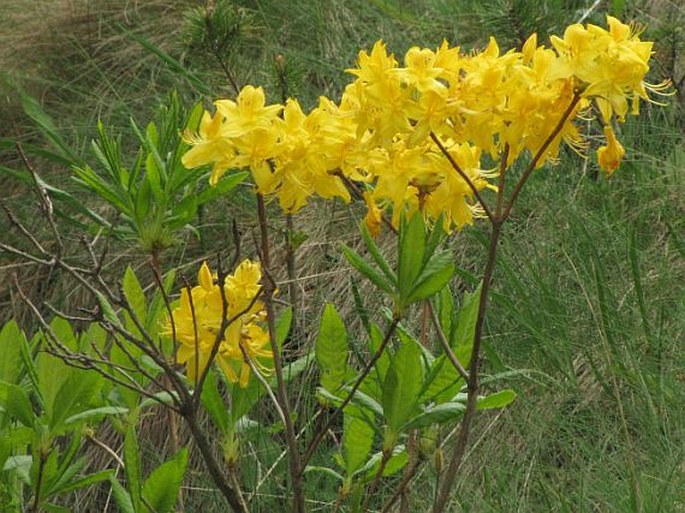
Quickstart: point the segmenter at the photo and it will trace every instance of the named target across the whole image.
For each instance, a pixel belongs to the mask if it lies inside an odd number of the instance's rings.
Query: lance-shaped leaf
[[[4,381],[10,383],[17,383],[22,371],[22,345],[26,343],[26,337],[15,321],[12,320],[5,324],[0,332],[0,353],[2,356],[0,359],[0,381]]]
[[[455,271],[455,267],[453,261],[453,256],[447,252],[433,254],[426,264],[406,300],[408,304],[426,299],[436,294],[446,287],[453,276]]]
[[[390,438],[399,435],[401,426],[411,417],[415,414],[419,397],[423,383],[423,371],[421,361],[421,351],[417,343],[409,339],[405,339],[392,359],[383,384],[382,397],[382,403]]]
[[[474,292],[465,294],[463,303],[458,314],[456,327],[453,332],[454,334],[451,344],[453,350],[462,347],[468,347],[470,356],[470,349],[473,345],[477,320],[481,291],[481,284]],[[468,361],[461,363],[468,365]]]
[[[391,295],[395,293],[394,286],[384,275],[372,266],[354,251],[343,244],[342,251],[345,257],[353,267],[383,291]]]
[[[149,513],[168,513],[173,509],[178,497],[178,492],[183,481],[188,462],[188,449],[183,447],[174,457],[157,468],[149,475],[143,487],[142,496],[144,499],[145,511]]]
[[[382,476],[386,477],[394,474],[403,468],[408,463],[408,456],[405,445],[399,445],[393,448],[391,456],[383,470]],[[374,479],[378,472],[382,457],[382,452],[378,452],[371,456],[365,465],[355,473],[364,477],[362,481],[368,482]]]
[[[125,297],[140,322],[144,323],[146,315],[147,302],[142,288],[138,279],[133,270],[130,266],[127,266],[124,276],[122,287]],[[128,328],[131,330],[132,326]]]
[[[315,353],[317,362],[321,370],[321,385],[330,392],[335,392],[344,381],[347,364],[348,343],[346,330],[343,322],[335,308],[332,304],[326,304],[321,319],[319,332],[316,340]]]
[[[397,276],[383,256],[380,250],[371,236],[365,225],[361,225],[361,231],[362,237],[369,252],[376,264],[391,284],[396,288],[397,282]]]
[[[463,302],[452,330],[450,344],[455,355],[464,368],[469,367],[477,319],[481,288],[479,286],[474,292],[465,294]],[[463,384],[463,380],[446,355],[441,355],[433,361],[426,380],[426,385],[421,395],[422,402],[433,401],[439,404],[450,400]]]
[[[430,426],[434,424],[441,424],[450,423],[460,419],[463,415],[466,408],[465,403],[454,401],[440,404],[430,408],[408,421],[402,428],[403,431],[422,428]]]
[[[90,409],[94,397],[99,391],[103,382],[103,378],[98,374],[93,372],[74,370],[67,379],[61,386],[54,400],[54,407],[50,413],[49,418],[49,424],[52,429],[56,430],[62,427],[68,418]]]
[[[506,407],[516,399],[517,395],[512,389],[505,389],[487,396],[478,398],[477,403],[477,410],[494,409],[500,409]]]
[[[142,475],[140,455],[140,450],[134,426],[130,426],[126,433],[124,441],[124,461],[128,492],[133,511],[137,512],[141,512],[142,500],[141,496],[142,480]]]
[[[398,238],[398,289],[403,306],[409,305],[409,297],[424,266],[424,259],[426,248],[426,239],[425,226],[420,215],[416,214],[407,219],[403,218],[400,228]]]
[[[24,425],[28,427],[33,426],[34,416],[28,396],[24,390],[20,386],[5,382],[0,382],[0,407],[4,413],[17,420]]]
[[[138,510],[135,509],[131,496],[121,484],[117,480],[115,476],[111,474],[110,481],[112,489],[112,495],[121,513],[137,513]]]
[[[343,423],[343,451],[347,476],[351,476],[366,462],[372,448],[374,433],[373,427],[369,425],[357,407],[353,406],[349,406],[345,409]]]
[[[211,369],[206,378],[202,391],[201,401],[214,423],[221,433],[226,433],[230,427],[231,419],[226,405],[220,393],[218,388],[216,376],[214,371]]]

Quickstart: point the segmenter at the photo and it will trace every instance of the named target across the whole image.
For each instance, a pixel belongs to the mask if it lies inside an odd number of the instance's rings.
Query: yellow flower
[[[671,84],[667,81],[654,85],[646,83],[644,79],[649,69],[648,62],[651,56],[653,43],[641,41],[635,27],[624,24],[615,18],[607,16],[609,30],[590,24],[585,27],[578,24],[567,27],[563,39],[552,35],[551,41],[560,58],[560,73],[575,76],[583,90],[583,97],[593,98],[601,114],[604,123],[609,123],[614,113],[619,121],[623,121],[631,102],[633,115],[639,111],[639,99],[650,101],[648,91],[664,95]]]
[[[225,305],[221,290],[207,264],[203,263],[198,273],[198,286],[182,289],[179,303],[172,313],[172,319],[167,319],[162,332],[166,336],[175,335],[175,341],[178,345],[177,362],[186,365],[188,378],[195,384],[208,364],[214,344],[219,344],[216,362],[230,382],[238,382],[243,389],[249,381],[250,367],[243,356],[243,350],[262,373],[270,369],[257,359],[272,358],[268,334],[258,323],[265,315],[263,303],[255,299],[260,290],[261,269],[258,264],[245,259],[232,275],[227,276],[224,285]],[[232,321],[225,330],[223,338],[218,339],[224,318]]]
[[[603,130],[607,140],[607,146],[600,147],[597,151],[597,155],[598,161],[602,170],[610,176],[614,170],[618,168],[623,158],[625,151],[623,147],[616,138],[611,126],[606,125]]]
[[[382,210],[377,205],[373,197],[373,195],[370,191],[366,191],[362,194],[367,207],[367,213],[364,219],[364,222],[371,236],[376,237],[380,234],[382,223]]]
[[[220,177],[230,168],[235,152],[233,145],[224,135],[224,117],[218,112],[213,116],[208,112],[204,112],[200,124],[198,133],[194,134],[188,131],[184,132],[184,141],[193,147],[183,155],[182,162],[185,167],[190,169],[213,163],[213,169],[210,178],[210,184],[215,185]]]
[[[217,110],[225,119],[225,136],[230,137],[239,137],[255,129],[269,130],[283,108],[281,105],[265,106],[265,95],[262,88],[249,85],[241,89],[236,102],[229,100],[220,100],[215,103]]]
[[[588,148],[575,119],[587,117],[592,104],[599,112],[605,126],[638,112],[640,100],[650,101],[648,92],[665,93],[668,83],[651,85],[645,82],[653,43],[641,40],[635,27],[608,16],[606,28],[577,24],[569,26],[561,37],[551,36],[551,49],[539,44],[536,34],[529,37],[520,50],[502,51],[493,37],[482,51],[464,54],[444,41],[437,50],[412,46],[406,54],[402,68],[381,40],[375,43],[371,51],[360,51],[355,68],[345,70],[355,77],[337,103],[325,97],[308,113],[293,99],[283,105],[266,105],[263,89],[246,86],[235,101],[217,100],[215,116],[204,114],[198,135],[185,137],[193,147],[183,159],[188,167],[213,163],[212,184],[229,168],[250,168],[259,194],[276,196],[284,212],[295,213],[313,197],[350,199],[348,181],[358,181],[364,190],[373,190],[363,196],[367,206],[365,222],[372,233],[378,233],[383,208],[392,208],[392,224],[398,225],[401,213],[419,210],[430,221],[443,217],[445,230],[458,229],[483,213],[472,189],[497,188],[489,182],[497,173],[482,171],[481,156],[491,169],[507,169],[524,153],[529,159],[537,155],[536,168],[556,162],[563,142],[581,154]],[[597,151],[600,165],[609,173],[617,168],[625,152],[609,127],[605,129],[608,144]],[[455,170],[445,152],[460,165],[460,173]],[[241,338],[241,331],[230,327],[231,337]],[[506,149],[507,163],[500,163]],[[238,379],[240,369],[232,369]],[[233,354],[222,348],[220,354]],[[563,126],[557,127],[565,114]]]
[[[444,71],[440,68],[435,66],[436,60],[436,55],[432,50],[424,48],[413,47],[408,50],[405,56],[405,60],[406,68],[402,68],[394,70],[401,80],[410,86],[416,87],[419,92],[431,91],[444,94],[446,93],[446,86],[437,79]]]

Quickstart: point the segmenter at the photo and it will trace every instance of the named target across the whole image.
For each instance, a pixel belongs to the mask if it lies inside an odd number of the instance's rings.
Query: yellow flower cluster
[[[494,37],[483,51],[467,54],[445,42],[435,50],[413,47],[405,55],[403,68],[380,40],[370,52],[360,51],[357,68],[346,70],[355,77],[337,103],[321,96],[318,106],[306,115],[294,99],[283,105],[266,105],[263,89],[246,86],[235,101],[217,100],[215,114],[205,113],[198,134],[186,136],[193,146],[182,160],[188,168],[213,163],[212,184],[231,168],[250,168],[259,193],[277,196],[284,211],[295,212],[312,196],[350,198],[346,182],[355,182],[365,190],[364,197],[369,210],[365,220],[373,233],[379,230],[382,211],[391,206],[393,223],[397,225],[402,211],[420,210],[427,219],[435,220],[442,214],[446,231],[471,223],[480,210],[473,192],[495,187],[488,181],[522,155],[537,156],[536,167],[556,160],[562,140],[578,151],[587,146],[573,121],[595,104],[600,112],[608,144],[597,152],[600,166],[609,173],[617,168],[624,153],[611,128],[613,118],[623,122],[629,101],[635,114],[641,99],[648,100],[647,90],[662,92],[666,84],[651,86],[644,82],[653,43],[642,42],[632,28],[608,16],[608,30],[592,25],[572,25],[561,38],[552,37],[552,49],[538,44],[534,34],[519,51],[501,52]]]
[[[268,334],[258,323],[264,319],[264,305],[255,299],[260,290],[261,270],[259,263],[244,260],[237,268],[234,274],[226,277],[224,284],[226,311],[225,320],[233,320],[225,332],[216,355],[216,361],[228,380],[243,387],[247,386],[250,375],[250,367],[244,358],[243,350],[261,371],[269,371],[257,358],[272,358]],[[182,290],[179,305],[172,313],[173,321],[168,319],[162,331],[165,336],[174,336],[178,344],[177,359],[179,363],[186,364],[189,379],[196,382],[206,367],[220,331],[223,319],[224,302],[220,288],[206,263],[202,264],[198,274],[199,285],[190,290],[186,288]]]

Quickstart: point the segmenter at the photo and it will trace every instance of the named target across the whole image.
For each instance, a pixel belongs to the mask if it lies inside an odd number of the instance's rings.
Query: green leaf
[[[81,159],[65,142],[59,134],[58,131],[49,115],[45,112],[39,102],[34,98],[22,92],[20,94],[22,106],[24,111],[38,126],[42,133],[61,154],[66,159],[75,164],[79,163]]]
[[[117,480],[112,474],[110,477],[110,481],[112,489],[112,494],[121,513],[138,513],[133,504],[132,497]]]
[[[376,376],[378,383],[382,384],[387,374],[388,369],[390,366],[390,357],[387,351],[384,351],[378,359],[371,374]],[[383,341],[384,335],[380,328],[377,324],[372,323],[369,339],[369,348],[373,355],[380,349]]]
[[[443,228],[444,224],[444,213],[441,213],[437,220],[434,223],[432,228],[430,227],[427,228],[428,232],[426,244],[426,250],[424,258],[424,262],[428,261],[433,255],[439,244],[443,239],[445,235],[445,232]]]
[[[360,390],[356,390],[354,395],[351,400],[352,404],[358,405],[363,408],[363,410],[371,412],[377,416],[383,416],[383,408],[374,398]],[[349,386],[344,388],[344,390],[349,393],[353,388]]]
[[[346,328],[335,307],[331,304],[327,304],[324,308],[315,347],[316,360],[321,370],[321,384],[327,391],[334,392],[343,384],[347,366],[348,345]]]
[[[276,321],[275,330],[277,345],[281,349],[290,332],[292,321],[292,307],[287,307],[281,314]]]
[[[475,333],[480,297],[480,286],[474,292],[465,294],[463,302],[452,330],[450,344],[455,355],[465,368],[469,367]],[[424,390],[421,395],[421,402],[433,401],[439,404],[451,399],[463,384],[463,380],[444,354],[435,359],[431,366]]]
[[[402,343],[392,360],[384,381],[382,391],[382,401],[385,418],[392,437],[400,434],[399,428],[414,414],[417,407],[417,403],[423,383],[423,371],[421,363],[421,351],[417,343],[407,340]]]
[[[166,405],[174,403],[174,398],[178,399],[178,393],[174,392],[160,391],[145,399],[141,402],[139,407],[141,410],[152,406],[162,404]]]
[[[43,494],[46,499],[60,493],[61,489],[73,481],[75,476],[84,468],[87,462],[86,457],[75,458],[76,454],[81,447],[81,437],[79,433],[74,433],[69,442],[67,449],[64,453],[59,455],[60,459],[59,466],[55,474],[55,478],[49,482],[45,482],[43,488],[44,492]]]
[[[31,485],[30,473],[33,463],[33,457],[30,455],[17,455],[15,456],[11,456],[6,460],[1,472],[8,472],[15,475],[19,479],[27,486]]]
[[[426,299],[436,294],[446,287],[453,276],[455,271],[455,267],[453,261],[453,256],[447,252],[442,252],[432,256],[417,279],[414,287],[406,300],[407,304]]]
[[[361,226],[361,231],[362,237],[369,252],[376,263],[385,276],[393,286],[397,287],[397,276],[383,256],[380,250],[371,236],[368,230],[363,223]]]
[[[408,456],[404,445],[399,445],[395,447],[394,446],[392,455],[386,464],[382,474],[383,477],[391,476],[403,468],[408,463]],[[355,475],[363,474],[363,480],[367,482],[371,481],[376,475],[380,466],[382,457],[382,452],[377,452],[371,457],[363,467],[356,472]]]
[[[197,204],[201,205],[215,199],[223,196],[232,190],[245,180],[245,179],[250,173],[242,171],[234,172],[224,176],[215,186],[208,187],[201,192],[196,196]]]
[[[110,406],[104,406],[86,410],[71,416],[65,419],[64,424],[68,425],[85,421],[89,421],[92,419],[98,419],[107,415],[122,415],[128,413],[129,409],[124,407]]]
[[[127,266],[124,275],[122,287],[126,299],[140,322],[144,324],[147,311],[147,302],[142,288],[138,279],[133,270],[130,266]]]
[[[122,197],[117,189],[113,188],[111,184],[106,182],[89,166],[86,165],[81,167],[74,166],[72,169],[76,176],[74,180],[86,189],[90,190],[112,205],[120,212],[131,217],[134,216],[127,198]]]
[[[109,178],[111,188],[123,198],[122,194],[125,190],[122,186],[121,175],[121,145],[120,140],[108,135],[101,120],[98,120],[97,128],[99,141],[92,141],[91,147],[94,154],[101,165],[105,170]]]
[[[40,389],[37,362],[38,358],[34,359],[32,352],[34,349],[40,346],[40,342],[43,337],[43,333],[38,330],[30,342],[23,342],[21,348],[21,356],[24,368],[25,368],[31,390],[41,410],[44,410],[44,402],[43,395]]]
[[[75,371],[58,358],[48,353],[42,348],[34,348],[34,350],[41,349],[36,359],[36,364],[39,390],[44,402],[44,408],[49,418],[52,416],[54,407],[55,399],[62,385]],[[51,330],[60,343],[74,351],[78,351],[78,343],[69,322],[56,316],[50,323]],[[36,340],[42,344],[46,343],[43,336]]]
[[[26,343],[26,337],[14,319],[5,324],[0,332],[0,362],[0,381],[17,384],[22,373],[22,345]]]
[[[353,267],[383,291],[394,296],[395,291],[392,283],[387,280],[384,276],[365,261],[364,259],[351,249],[345,245],[342,246],[342,251],[345,257],[352,266]]]
[[[450,342],[453,350],[462,347],[468,348],[469,360],[470,358],[470,350],[473,346],[475,334],[475,329],[477,321],[481,290],[480,284],[474,292],[465,294],[463,303],[458,314],[456,328],[454,331],[454,339]],[[465,359],[464,365],[468,365],[468,359]]]
[[[102,383],[102,377],[94,372],[82,371],[72,371],[66,381],[64,381],[54,399],[54,407],[49,413],[49,424],[51,428],[56,430],[64,424],[67,418],[71,417],[78,413],[81,413],[90,408],[93,397],[98,393]]]
[[[343,427],[343,450],[346,473],[349,476],[353,475],[365,462],[370,454],[373,442],[374,430],[363,417],[355,406],[349,406],[344,410]]]
[[[399,232],[398,241],[398,278],[397,285],[403,307],[409,304],[408,298],[415,287],[416,281],[423,268],[424,259],[426,248],[426,240],[425,227],[421,215],[416,214],[407,219],[403,217]]]
[[[148,153],[145,162],[145,167],[146,171],[145,178],[149,185],[157,203],[162,203],[164,199],[161,181],[161,176],[162,172],[158,162],[152,153]]]
[[[447,356],[443,354],[437,357],[431,364],[420,401],[422,403],[434,402],[440,404],[450,400],[457,393],[464,383],[460,375],[449,360]],[[455,355],[462,364],[466,366],[463,356],[467,353],[463,350],[456,350]]]
[[[428,409],[410,420],[402,427],[403,431],[428,427],[434,424],[443,424],[453,422],[461,418],[466,408],[465,404],[461,402],[449,402],[440,404]]]
[[[142,494],[145,499],[146,509],[150,513],[167,513],[171,511],[176,503],[178,498],[178,492],[183,481],[188,462],[188,450],[184,447],[168,461],[161,465],[150,474],[144,485]]]
[[[437,307],[436,305],[437,314],[441,327],[448,340],[451,340],[451,335],[453,328],[455,314],[454,311],[454,300],[450,287],[444,287],[440,292],[440,294],[437,299]]]
[[[141,497],[142,481],[142,477],[140,455],[140,451],[134,425],[130,426],[126,431],[124,443],[124,461],[128,492],[130,495],[130,501],[135,512],[142,512],[141,506],[142,502]]]
[[[134,213],[133,217],[136,223],[139,227],[143,226],[153,204],[152,193],[152,189],[149,181],[145,180],[140,185],[134,197]]]
[[[0,407],[12,418],[17,420],[27,427],[33,427],[35,416],[32,409],[30,401],[27,394],[20,386],[2,381],[0,384]]]
[[[100,306],[101,312],[105,320],[109,322],[115,326],[121,326],[120,321],[112,306],[104,295],[100,291],[95,291]]]
[[[216,426],[222,434],[227,432],[231,421],[231,418],[228,412],[228,408],[218,389],[217,381],[214,370],[210,370],[206,378],[202,391],[201,401]]]
[[[307,473],[316,472],[321,473],[333,478],[338,481],[343,482],[344,481],[344,477],[334,470],[327,467],[311,465],[307,465],[303,473],[305,474]]]
[[[514,390],[507,389],[483,397],[479,397],[477,401],[477,410],[494,409],[500,409],[506,407],[516,399],[517,395]]]

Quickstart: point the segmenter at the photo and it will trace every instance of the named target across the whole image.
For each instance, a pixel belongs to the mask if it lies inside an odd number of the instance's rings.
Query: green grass
[[[628,159],[610,180],[597,177],[596,163],[571,156],[562,165],[535,173],[505,231],[487,323],[487,374],[515,372],[495,384],[516,387],[520,400],[502,414],[481,414],[455,499],[455,512],[604,512],[665,513],[685,511],[685,352],[685,193],[682,97],[673,97],[671,109],[645,108],[641,116],[620,128]],[[17,130],[25,144],[45,144],[17,104],[16,85],[40,99],[62,135],[78,153],[86,153],[98,117],[126,136],[129,116],[145,121],[174,87],[186,102],[232,94],[216,61],[202,51],[189,20],[196,2],[94,2],[33,3],[11,0],[0,26],[5,54],[0,56],[3,73],[1,91],[8,99],[0,113],[10,123],[0,128],[5,139],[0,164],[21,168],[10,142]],[[382,36],[397,56],[413,45],[437,46],[444,37],[470,48],[484,45],[485,28],[499,32],[508,45],[517,45],[521,29],[549,33],[576,19],[593,2],[569,1],[533,13],[536,2],[427,2],[345,0],[340,2],[247,0],[238,3],[239,31],[225,58],[240,83],[264,84],[274,100],[279,97],[274,58],[281,53],[286,59],[289,91],[311,107],[320,94],[337,97],[358,52]],[[305,319],[316,320],[320,302],[350,297],[349,274],[340,265],[337,244],[354,236],[353,207],[312,205],[296,221],[298,229],[310,234],[297,254],[305,276],[324,276],[303,281]],[[187,263],[222,249],[230,235],[226,224],[236,218],[246,234],[253,228],[250,198],[241,194],[202,215],[202,241],[190,236],[164,257],[191,277],[195,268]],[[650,23],[648,34],[658,38],[654,81],[666,73],[682,73],[684,9],[665,1],[648,11],[638,2],[626,2],[625,13]],[[35,293],[72,303],[80,300],[62,277],[34,273],[31,268],[18,268],[21,280]],[[465,230],[453,240],[460,267],[477,274],[484,259],[483,226]],[[243,469],[246,482],[256,481],[279,454],[277,445],[257,436],[246,457],[259,456]],[[2,200],[28,220],[35,205],[25,200],[28,189],[0,173],[0,184],[10,192]],[[329,511],[336,488],[317,474],[307,475],[308,494],[318,499],[311,511]],[[41,175],[53,184],[74,191],[69,170],[31,153]],[[284,484],[279,477],[264,481],[256,511],[279,511]],[[115,277],[130,262],[146,271],[137,250],[114,243],[110,272]],[[188,491],[186,511],[220,511],[214,491]],[[428,466],[418,480],[412,512],[425,510],[435,478]],[[6,287],[0,293],[2,306],[29,326],[29,318]],[[200,488],[212,488],[197,461],[187,481]],[[1,261],[0,280],[6,284],[15,268]],[[157,55],[140,46],[141,37],[156,49]],[[301,388],[313,387],[315,376],[305,377]],[[273,229],[283,230],[282,219],[273,216]],[[601,24],[603,13],[595,11],[589,19]],[[349,314],[354,309],[351,300],[339,307]],[[316,458],[330,459],[331,445]],[[203,95],[199,83],[206,85],[213,94]],[[187,71],[173,70],[174,61]],[[303,416],[313,407],[303,404]],[[516,7],[502,10],[500,3]]]

